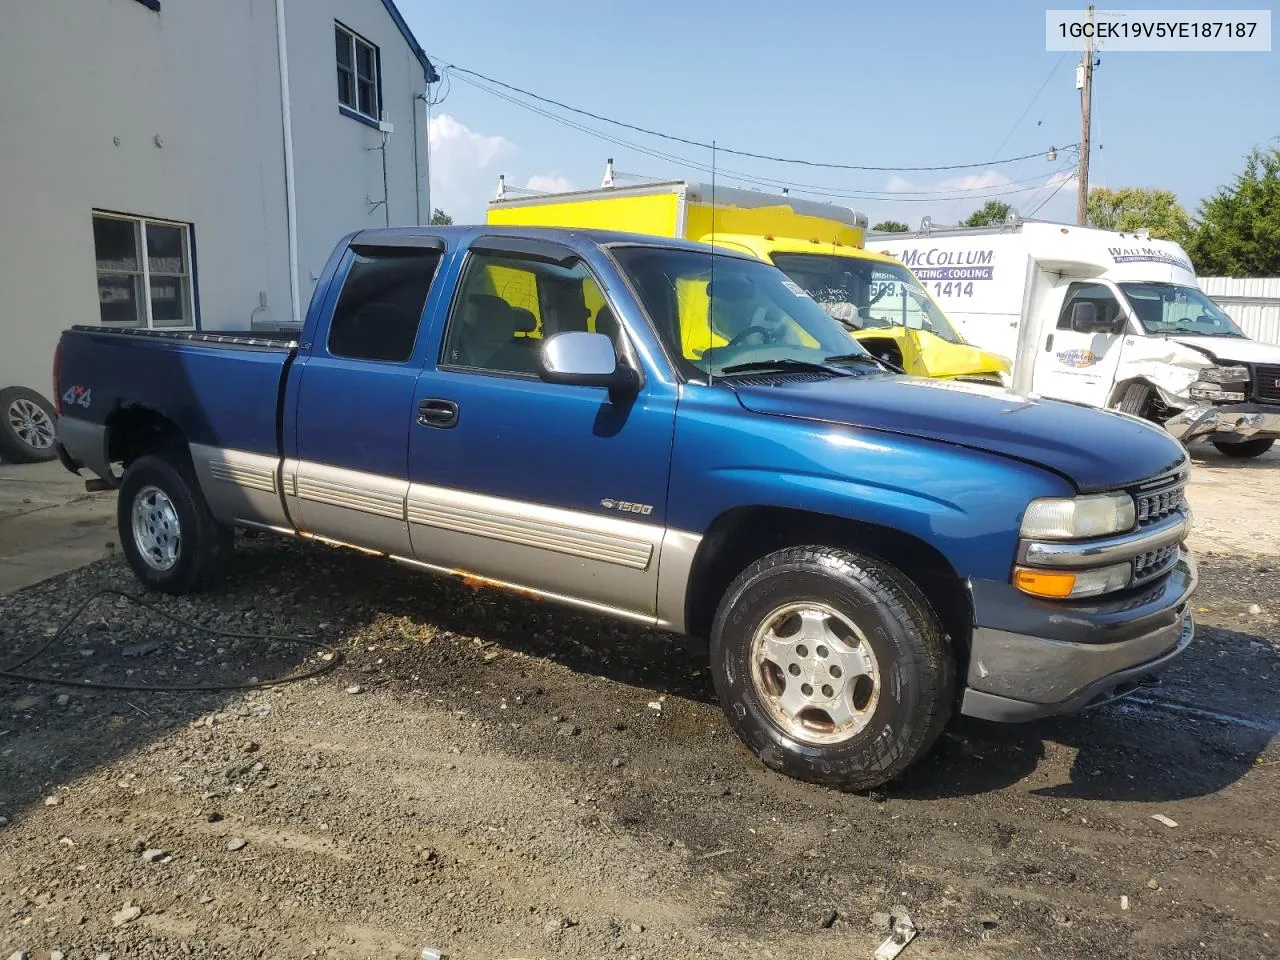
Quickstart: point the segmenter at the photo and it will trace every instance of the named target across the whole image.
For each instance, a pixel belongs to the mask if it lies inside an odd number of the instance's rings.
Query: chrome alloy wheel
[[[155,486],[144,486],[134,498],[132,509],[132,530],[135,544],[144,561],[152,568],[162,572],[171,569],[178,561],[181,544],[181,534],[179,518],[174,504],[162,490]]]
[[[51,419],[40,405],[28,399],[18,398],[10,403],[6,412],[8,422],[21,441],[34,450],[43,451],[52,448],[55,438],[55,427]]]
[[[814,745],[828,745],[843,742],[858,734],[869,722],[878,701],[880,678],[876,657],[862,632],[845,616],[823,602],[805,601],[780,606],[763,619],[753,638],[750,653],[752,680],[758,695],[779,727],[795,740]]]

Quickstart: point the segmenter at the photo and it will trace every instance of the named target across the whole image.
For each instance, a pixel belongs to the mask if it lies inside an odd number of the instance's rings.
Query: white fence
[[[1199,283],[1203,291],[1219,304],[1250,337],[1263,342],[1280,344],[1280,277],[1242,279],[1215,277],[1199,277]]]

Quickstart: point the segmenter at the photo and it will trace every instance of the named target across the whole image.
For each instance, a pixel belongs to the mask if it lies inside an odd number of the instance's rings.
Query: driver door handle
[[[459,418],[459,407],[454,401],[437,398],[428,398],[420,401],[417,414],[417,420],[420,425],[441,428],[451,428],[457,425]]]
[[[1045,344],[1045,351],[1047,352],[1052,350],[1054,339],[1054,334],[1050,333],[1047,337]]]

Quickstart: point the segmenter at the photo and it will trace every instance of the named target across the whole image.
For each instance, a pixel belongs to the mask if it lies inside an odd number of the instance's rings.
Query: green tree
[[[972,227],[1001,224],[1012,210],[1011,205],[1002,201],[993,199],[986,202],[983,206],[961,222],[961,226]]]
[[[879,232],[906,232],[910,229],[907,224],[894,220],[884,220],[873,225],[872,230]]]
[[[452,225],[454,221],[451,216],[446,213],[442,208],[434,208],[430,220],[430,225]]]
[[[1234,184],[1222,188],[1201,203],[1187,249],[1199,274],[1212,276],[1255,277],[1280,275],[1280,148],[1255,148],[1247,157],[1244,171],[1235,178]]]
[[[1171,190],[1136,188],[1109,189],[1105,187],[1096,187],[1090,190],[1087,201],[1088,225],[1102,229],[1129,232],[1146,228],[1153,237],[1183,243],[1188,239],[1190,232],[1190,218]]]

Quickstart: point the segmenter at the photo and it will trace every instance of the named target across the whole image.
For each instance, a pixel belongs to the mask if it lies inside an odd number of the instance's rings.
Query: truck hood
[[[1264,343],[1246,338],[1205,336],[1177,336],[1172,338],[1176,341],[1206,354],[1221,362],[1280,364],[1280,346]]]
[[[785,382],[775,385],[734,384],[741,406],[756,413],[865,428],[960,445],[1040,465],[1068,478],[1083,493],[1132,485],[1171,470],[1185,459],[1182,447],[1165,433],[1134,418],[1080,405],[1020,396],[995,388],[948,381],[870,374],[811,382]]]

